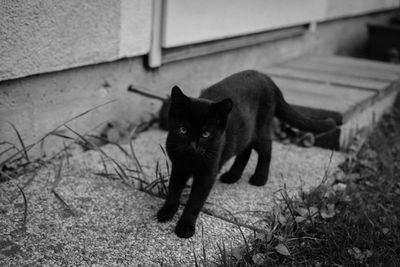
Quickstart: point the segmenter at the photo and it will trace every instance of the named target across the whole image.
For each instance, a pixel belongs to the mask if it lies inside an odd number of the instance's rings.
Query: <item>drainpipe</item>
[[[153,0],[152,24],[151,41],[150,50],[148,56],[148,64],[150,68],[159,68],[162,64],[162,59],[161,42],[163,15],[163,0]]]

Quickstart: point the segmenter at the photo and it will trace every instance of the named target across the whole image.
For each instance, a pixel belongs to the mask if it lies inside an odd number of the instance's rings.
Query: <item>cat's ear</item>
[[[178,86],[174,86],[171,91],[171,103],[169,111],[170,116],[178,116],[183,113],[189,102],[189,97],[186,96],[181,90]]]
[[[222,115],[227,117],[231,111],[233,107],[233,101],[230,99],[228,98],[214,104],[214,109],[217,114]]]
[[[171,99],[172,103],[178,104],[181,103],[185,103],[187,102],[189,98],[183,93],[179,87],[175,85],[172,89],[171,92]]]

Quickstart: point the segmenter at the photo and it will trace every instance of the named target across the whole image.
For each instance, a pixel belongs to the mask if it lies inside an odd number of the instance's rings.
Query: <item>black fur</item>
[[[237,156],[230,170],[221,176],[220,180],[225,183],[234,183],[240,178],[251,154],[253,148],[258,154],[258,161],[255,172],[249,181],[252,185],[261,186],[267,182],[271,156],[271,124],[274,116],[301,130],[318,133],[327,131],[335,127],[335,123],[332,119],[322,120],[314,120],[301,115],[288,105],[284,99],[280,90],[268,76],[256,71],[249,70],[234,74],[203,91],[199,98],[190,98],[184,95],[176,85],[172,90],[168,122],[169,131],[166,144],[167,153],[172,162],[172,169],[168,193],[164,206],[158,211],[157,218],[161,222],[171,219],[178,209],[180,196],[189,177],[193,176],[193,183],[189,198],[182,215],[175,228],[175,232],[179,237],[188,238],[194,234],[197,217],[207,198],[220,168],[230,157]]]

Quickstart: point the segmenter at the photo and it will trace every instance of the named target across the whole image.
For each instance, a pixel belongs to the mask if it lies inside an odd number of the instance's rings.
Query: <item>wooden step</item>
[[[337,131],[318,138],[317,145],[325,147],[346,150],[352,142],[352,139],[361,131],[368,132],[375,124],[386,110],[392,106],[400,89],[400,65],[391,64],[361,59],[338,56],[306,56],[270,67],[265,70],[282,90],[286,100],[301,112],[314,117],[333,117],[340,126]]]

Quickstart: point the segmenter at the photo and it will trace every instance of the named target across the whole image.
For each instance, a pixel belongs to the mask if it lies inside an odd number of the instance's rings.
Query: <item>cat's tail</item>
[[[300,130],[308,132],[319,133],[326,132],[335,128],[336,124],[332,118],[324,119],[312,119],[303,115],[298,112],[286,102],[283,96],[281,91],[276,87],[275,93],[276,103],[276,107],[275,116],[292,126]]]

